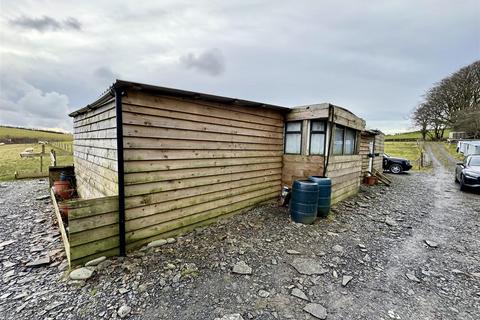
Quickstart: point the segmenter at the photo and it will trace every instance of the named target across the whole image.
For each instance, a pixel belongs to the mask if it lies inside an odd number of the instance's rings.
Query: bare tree
[[[424,100],[414,111],[412,115],[412,120],[415,126],[419,127],[423,138],[432,131],[432,139],[438,139],[442,138],[446,128],[453,128],[460,131],[465,131],[473,136],[479,136],[480,110],[480,61],[477,61],[467,66],[462,68],[456,72],[437,83],[425,93]]]

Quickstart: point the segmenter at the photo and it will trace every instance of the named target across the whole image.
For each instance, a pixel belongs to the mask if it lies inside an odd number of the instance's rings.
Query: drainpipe
[[[124,160],[123,137],[123,126],[122,103],[122,89],[114,86],[112,90],[114,94],[115,98],[117,139],[117,167],[118,199],[119,221],[119,250],[120,256],[126,256],[125,222],[125,195],[124,172]]]
[[[328,166],[329,165],[330,153],[332,149],[332,145],[333,127],[334,123],[333,121],[334,113],[334,109],[333,105],[329,104],[328,116],[329,132],[329,138],[328,149],[325,156],[324,155],[324,160],[323,177],[326,177]]]

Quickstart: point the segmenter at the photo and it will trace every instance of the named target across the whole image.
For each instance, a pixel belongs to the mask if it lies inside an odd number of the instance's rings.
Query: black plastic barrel
[[[327,177],[315,176],[310,176],[309,179],[317,184],[319,188],[318,199],[318,206],[317,211],[319,217],[326,217],[330,211],[331,203],[331,179]]]
[[[289,207],[291,217],[294,222],[306,224],[310,224],[314,222],[317,216],[317,209],[318,193],[319,189],[318,184],[314,182],[309,180],[297,180],[293,182],[291,197]]]

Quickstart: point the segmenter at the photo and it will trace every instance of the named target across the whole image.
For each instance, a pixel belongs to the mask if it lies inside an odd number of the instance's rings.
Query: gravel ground
[[[133,253],[127,258],[111,258],[97,266],[92,277],[85,281],[71,281],[66,277],[60,237],[55,228],[52,210],[48,200],[35,200],[47,193],[47,182],[39,180],[2,183],[0,189],[0,215],[3,219],[0,229],[0,244],[2,280],[0,294],[0,319],[119,319],[119,308],[126,313],[126,319],[241,319],[226,315],[238,314],[245,319],[316,319],[302,309],[325,311],[329,319],[480,319],[480,194],[472,192],[460,192],[454,182],[451,165],[444,166],[435,158],[443,155],[432,149],[434,168],[431,172],[404,174],[392,177],[395,183],[389,188],[383,186],[363,187],[359,195],[334,207],[332,216],[308,227],[290,222],[286,210],[272,205],[261,207],[179,238],[175,243]],[[42,256],[50,256],[50,262],[44,266],[30,267],[25,265]],[[235,271],[250,273],[245,275],[231,272],[235,265]]]

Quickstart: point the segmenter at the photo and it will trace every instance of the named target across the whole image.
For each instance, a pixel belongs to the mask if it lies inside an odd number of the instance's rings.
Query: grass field
[[[34,139],[38,141],[69,141],[73,140],[73,136],[70,134],[66,134],[51,132],[49,132],[19,128],[15,128],[0,126],[0,140],[9,139],[15,140],[24,139]]]
[[[463,161],[464,157],[462,154],[456,152],[456,143],[447,143],[445,142],[443,143],[446,149],[450,155],[451,155],[455,158],[460,161]]]
[[[37,144],[6,144],[4,145],[0,145],[0,181],[10,180],[14,179],[15,171],[26,173],[40,172],[40,158],[21,158],[19,154],[27,148],[34,148],[34,152],[41,152],[41,145]],[[63,156],[57,156],[57,165],[68,165],[73,163],[73,155],[65,155]],[[44,157],[43,162],[43,170],[48,171],[48,167],[50,164],[50,157]],[[47,145],[44,151],[49,152],[52,147]]]
[[[420,131],[411,131],[413,132],[399,133],[400,134],[386,135],[385,138],[386,140],[399,139],[421,139],[422,136],[421,135]],[[444,138],[447,138],[451,130],[450,129],[446,129],[444,133]],[[429,136],[427,134],[427,140],[430,140]]]
[[[421,154],[421,147],[415,142],[393,142],[385,141],[385,153],[393,157],[397,157],[404,158],[410,160],[413,166],[412,170],[419,170],[419,161]]]

